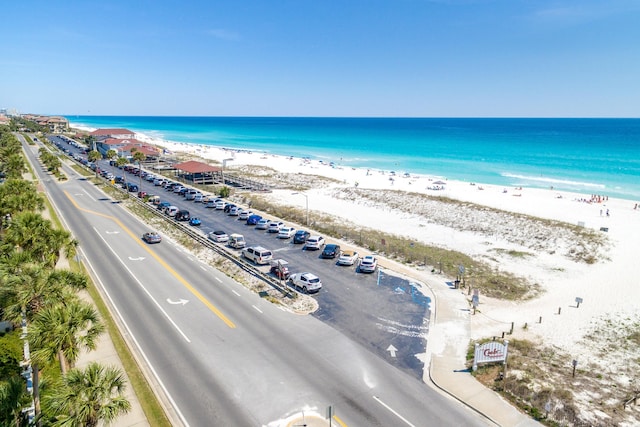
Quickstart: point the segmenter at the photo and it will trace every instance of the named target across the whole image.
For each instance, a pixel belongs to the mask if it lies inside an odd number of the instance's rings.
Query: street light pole
[[[306,203],[306,224],[308,227],[309,223],[309,208],[308,199],[308,195],[304,194],[305,193],[294,192],[293,195],[302,195],[305,197]]]

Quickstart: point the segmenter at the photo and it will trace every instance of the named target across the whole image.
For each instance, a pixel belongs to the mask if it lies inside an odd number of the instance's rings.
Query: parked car
[[[332,259],[339,255],[340,253],[340,246],[336,244],[327,244],[324,248],[321,254],[321,258],[328,258]]]
[[[235,206],[231,208],[230,209],[228,213],[229,216],[240,216],[238,215],[242,212],[242,208]]]
[[[178,185],[173,186],[172,190],[174,193],[178,193],[185,188],[181,185],[177,184]]]
[[[155,243],[160,243],[162,239],[159,233],[155,232],[156,231],[153,231],[149,232],[145,232],[142,236],[142,238],[145,242],[150,244]]]
[[[208,208],[215,208],[216,206],[216,202],[213,200],[209,200],[205,202],[205,207]]]
[[[238,218],[238,220],[247,220],[252,214],[253,216],[253,212],[249,210],[243,210],[239,213]]]
[[[143,197],[147,196],[147,192],[143,191],[139,191],[138,193],[138,197],[141,198],[145,198]]]
[[[175,217],[177,213],[179,210],[176,206],[170,205],[172,206],[168,206],[165,210],[164,213],[171,217]]]
[[[134,192],[134,193],[139,191],[139,189],[137,185],[136,184],[128,183],[127,186],[128,191],[130,192]]]
[[[190,212],[187,210],[179,210],[175,215],[175,219],[178,221],[189,221],[191,217],[190,216]]]
[[[289,279],[289,283],[297,289],[301,289],[305,293],[319,292],[322,287],[322,283],[318,276],[308,272],[298,273],[290,275]]]
[[[374,256],[368,255],[367,255],[360,260],[358,267],[358,271],[364,273],[371,273],[375,272],[377,265],[377,260]]]
[[[231,203],[225,203],[224,207],[223,209],[224,213],[229,213],[231,209],[236,207],[236,205]]]
[[[186,200],[195,200],[196,195],[198,195],[203,196],[197,190],[189,189],[191,190],[187,190],[184,195],[185,195]]]
[[[260,229],[265,230],[268,228],[270,222],[272,222],[269,219],[263,218],[256,223],[256,229]]]
[[[157,209],[161,211],[165,211],[165,209],[172,205],[169,202],[163,201],[157,205]]]
[[[312,236],[308,238],[305,244],[305,250],[318,250],[322,249],[325,244],[325,239],[321,236],[319,236],[315,235],[317,236]]]
[[[310,238],[310,234],[308,231],[304,230],[297,230],[293,238],[293,243],[296,244],[301,244],[305,243],[308,238],[309,236]]]
[[[242,256],[247,259],[252,261],[256,264],[268,264],[272,259],[272,252],[264,247],[258,246],[253,247],[249,247],[242,250]]]
[[[244,248],[246,246],[246,242],[243,235],[234,233],[229,236],[228,245],[230,247],[238,249]]]
[[[257,223],[263,218],[259,215],[253,214],[248,217],[246,223],[248,225],[257,225]]]
[[[276,259],[270,261],[270,273],[274,275],[278,278],[282,280],[288,279],[290,273],[287,261],[282,259]]]
[[[267,231],[269,233],[277,233],[281,230],[279,229],[284,226],[284,223],[279,221],[271,221],[268,226]]]
[[[197,217],[191,217],[189,221],[189,224],[192,226],[200,226],[201,224],[201,220]]]
[[[229,241],[229,236],[224,231],[220,230],[216,230],[216,231],[211,232],[208,234],[208,238],[212,241],[221,243]]]
[[[278,238],[283,239],[288,239],[292,237],[295,233],[296,229],[292,227],[281,227],[278,233]]]
[[[225,202],[222,200],[216,200],[215,203],[215,209],[218,210],[224,210],[225,206]]]
[[[343,251],[338,260],[338,265],[344,265],[349,266],[353,265],[358,261],[359,257],[358,253],[355,251]]]
[[[199,203],[203,202],[204,198],[204,197],[201,193],[197,193],[194,197],[194,203]]]

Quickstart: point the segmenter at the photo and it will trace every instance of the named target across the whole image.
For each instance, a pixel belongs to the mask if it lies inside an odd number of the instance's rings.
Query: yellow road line
[[[147,245],[142,243],[139,237],[137,236],[122,223],[118,218],[98,212],[80,207],[74,199],[64,190],[65,194],[74,206],[79,210],[109,219],[116,223],[128,234],[148,253],[168,271],[199,300],[215,314],[230,328],[236,328],[235,324],[228,318],[216,307],[210,302],[198,291],[153,251]]]
[[[336,415],[333,415],[333,419],[339,424],[343,427],[347,427],[345,423]]]

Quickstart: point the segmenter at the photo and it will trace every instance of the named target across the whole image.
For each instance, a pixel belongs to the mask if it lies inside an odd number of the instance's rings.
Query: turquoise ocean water
[[[315,159],[346,166],[425,174],[450,179],[497,185],[548,188],[591,194],[599,194],[640,201],[640,119],[609,119],[395,118],[309,118],[261,117],[183,117],[67,116],[71,124],[97,128],[124,128],[168,141],[209,145]]]

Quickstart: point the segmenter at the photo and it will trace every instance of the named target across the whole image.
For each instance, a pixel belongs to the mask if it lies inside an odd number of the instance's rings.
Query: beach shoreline
[[[529,329],[527,335],[534,330],[542,336],[550,336],[553,344],[568,347],[578,339],[588,319],[602,313],[622,311],[637,314],[636,308],[622,304],[631,295],[635,294],[635,278],[629,266],[634,264],[634,242],[640,241],[640,210],[635,202],[601,195],[522,187],[510,188],[488,184],[450,180],[442,177],[341,166],[322,161],[213,146],[160,140],[137,133],[137,140],[177,153],[220,164],[226,159],[226,167],[230,172],[242,166],[256,166],[270,168],[280,173],[326,177],[335,181],[333,185],[305,190],[307,197],[291,197],[292,190],[275,189],[265,196],[274,202],[305,208],[337,217],[359,218],[363,224],[372,224],[393,234],[408,236],[422,242],[455,250],[480,258],[492,258],[500,268],[540,284],[543,290],[542,296],[531,301],[513,303],[483,298],[483,305],[501,328],[503,323],[528,323],[571,302],[578,296],[586,302],[575,313],[580,321],[559,330],[549,322]],[[347,189],[374,190],[390,190],[401,199],[405,193],[444,197],[494,209],[562,222],[603,232],[611,242],[610,261],[601,260],[591,265],[578,263],[548,252],[537,254],[525,263],[490,251],[497,248],[531,251],[526,245],[517,245],[498,236],[488,236],[466,231],[460,231],[432,223],[428,217],[437,214],[422,211],[423,207],[415,206],[413,213],[397,212],[370,202],[337,197],[338,192]],[[474,321],[478,337],[493,335],[489,322]],[[599,286],[614,277],[619,293]],[[460,221],[482,221],[482,218],[457,218],[458,212],[453,208],[448,214]],[[540,239],[546,236],[524,236],[520,239]],[[520,225],[513,223],[512,228],[517,229]],[[517,313],[513,313],[513,307],[518,307]]]

